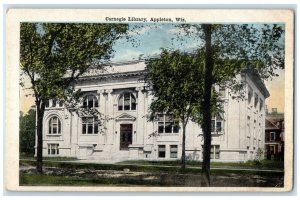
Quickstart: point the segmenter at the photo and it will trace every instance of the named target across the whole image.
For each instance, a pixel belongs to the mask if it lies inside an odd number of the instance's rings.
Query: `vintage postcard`
[[[8,9],[6,13],[6,115],[5,184],[8,191],[145,191],[199,192],[203,191],[286,192],[293,190],[293,147],[294,46],[294,14],[292,10],[260,9],[118,9]]]

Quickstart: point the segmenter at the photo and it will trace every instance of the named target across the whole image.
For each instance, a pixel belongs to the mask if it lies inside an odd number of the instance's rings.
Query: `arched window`
[[[88,95],[84,97],[83,103],[83,107],[88,108],[95,108],[99,106],[98,103],[98,102],[97,98],[93,95]]]
[[[125,93],[120,96],[118,103],[118,110],[136,110],[136,99],[133,94],[128,92],[129,93]]]
[[[49,124],[49,134],[61,134],[61,123],[58,117],[52,117],[51,119],[50,117]]]

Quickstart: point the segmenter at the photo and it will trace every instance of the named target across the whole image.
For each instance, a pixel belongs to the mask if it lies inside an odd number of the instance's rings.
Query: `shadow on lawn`
[[[183,174],[180,172],[170,171],[166,172],[160,171],[153,172],[149,171],[132,171],[128,168],[118,168],[118,170],[106,169],[85,168],[51,167],[44,167],[44,175],[37,174],[33,165],[22,165],[20,168],[20,185],[25,185],[64,186],[107,186],[105,185],[114,186],[161,186],[166,187],[170,186],[181,187],[204,187],[205,184],[202,178],[201,174],[193,172],[186,172]],[[283,173],[269,173],[261,172],[257,173],[253,172],[249,173],[250,172],[240,173],[222,171],[212,171],[212,187],[283,187]]]

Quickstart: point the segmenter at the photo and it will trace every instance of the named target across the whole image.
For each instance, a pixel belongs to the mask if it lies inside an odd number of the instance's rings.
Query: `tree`
[[[202,93],[204,75],[203,71],[204,67],[203,59],[203,54],[190,55],[179,51],[169,52],[167,50],[163,50],[159,58],[154,58],[147,61],[147,70],[146,81],[151,90],[154,99],[150,106],[150,120],[155,120],[158,114],[165,114],[172,115],[175,122],[172,126],[176,126],[176,121],[180,121],[183,130],[182,139],[182,158],[181,156],[182,169],[185,169],[185,150],[186,130],[186,126],[189,120],[193,118],[193,113],[197,110],[203,94]]]
[[[202,129],[203,127],[204,142],[202,170],[207,180],[208,185],[210,185],[210,160],[211,134],[212,98],[213,86],[221,84],[231,89],[232,93],[244,92],[241,89],[243,85],[236,78],[238,74],[243,73],[250,68],[262,78],[267,79],[277,75],[276,70],[284,68],[284,46],[283,42],[284,28],[281,24],[258,24],[254,25],[248,24],[184,24],[179,27],[184,29],[187,35],[196,37],[201,40],[200,48],[204,48],[205,54],[205,63],[204,72],[205,76],[204,83],[204,92],[202,103],[203,120]],[[199,68],[204,67],[199,64]],[[244,96],[241,93],[241,98]]]
[[[113,52],[113,43],[127,32],[128,25],[124,24],[91,24],[69,23],[21,23],[20,32],[20,58],[21,70],[25,75],[29,77],[35,100],[37,119],[37,172],[42,174],[42,158],[43,140],[42,136],[43,124],[42,122],[47,101],[54,98],[62,100],[70,100],[74,94],[79,94],[74,89],[74,85],[77,79],[83,74],[92,66],[101,68],[102,64],[110,58]]]
[[[27,114],[23,116],[21,114],[20,119],[20,136],[19,134],[20,142],[20,152],[28,154],[32,154],[34,153],[35,137],[35,129],[36,123],[35,125],[36,117],[35,110],[31,109],[30,109]]]

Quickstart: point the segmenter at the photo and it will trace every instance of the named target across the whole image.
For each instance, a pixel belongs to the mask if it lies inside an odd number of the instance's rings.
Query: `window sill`
[[[225,133],[223,132],[211,132],[212,135],[223,135]]]
[[[120,113],[125,112],[137,112],[137,108],[136,110],[118,110],[116,111]]]
[[[100,134],[81,134],[81,136],[98,136]]]
[[[58,137],[63,135],[61,134],[46,134],[46,136],[52,137],[53,136],[54,137]]]
[[[212,135],[222,135],[226,134],[222,131],[223,132],[211,132]],[[198,135],[203,136],[203,132]]]
[[[158,133],[159,136],[179,136],[179,133]]]

